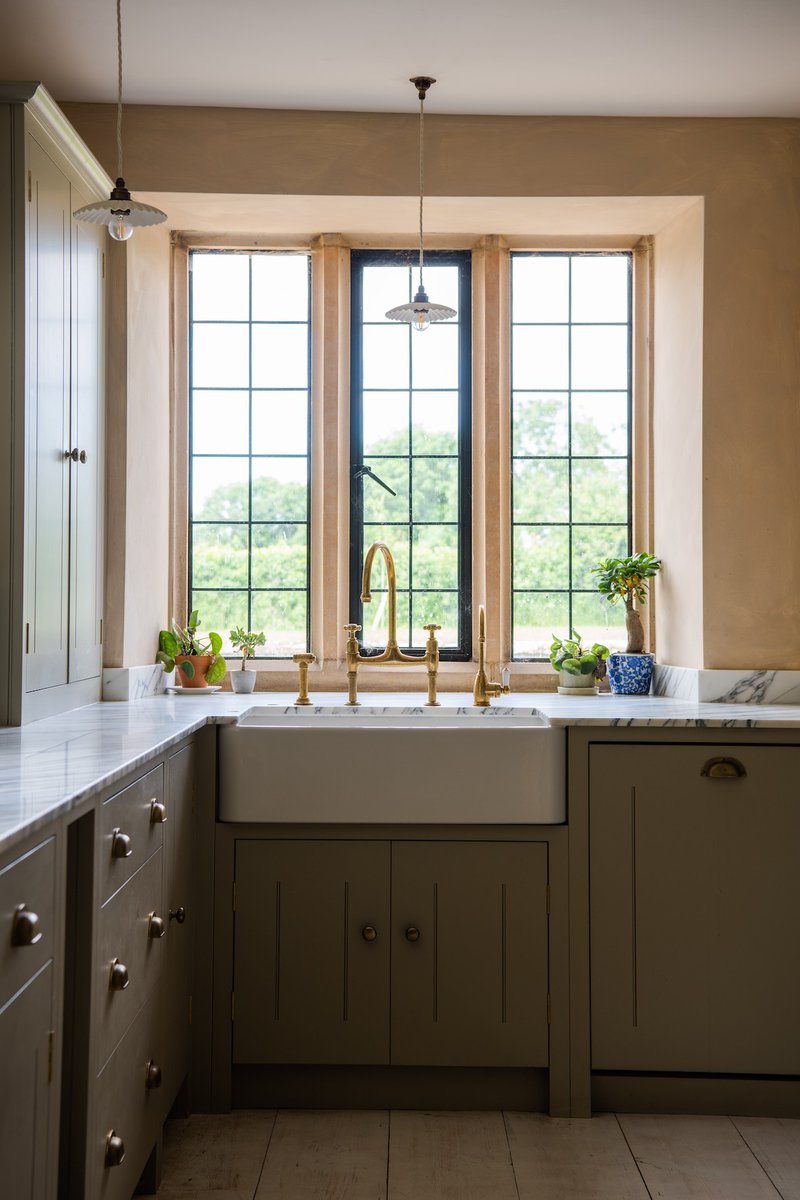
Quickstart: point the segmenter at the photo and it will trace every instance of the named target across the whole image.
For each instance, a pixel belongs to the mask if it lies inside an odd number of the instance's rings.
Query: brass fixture
[[[372,942],[377,939],[377,931],[375,927],[371,925],[365,925],[361,930],[363,941]]]
[[[125,1158],[125,1147],[123,1139],[112,1129],[107,1136],[105,1154],[105,1167],[113,1167],[121,1165]]]
[[[149,914],[148,923],[148,938],[152,940],[157,940],[164,936],[166,931],[166,927],[163,919],[154,912]]]
[[[293,704],[307,706],[312,703],[308,694],[308,672],[310,664],[316,662],[316,656],[311,653],[298,653],[293,655],[293,662],[298,665],[299,675],[299,688],[298,697]]]
[[[39,927],[39,916],[23,903],[16,907],[12,924],[11,943],[13,947],[21,947],[35,945],[40,941],[43,935]]]
[[[111,964],[109,982],[109,989],[112,991],[118,991],[125,990],[128,986],[130,981],[127,967],[118,959],[114,959]]]
[[[411,655],[401,652],[397,641],[396,622],[396,572],[393,557],[387,545],[379,540],[370,546],[365,557],[363,570],[361,601],[368,604],[371,600],[370,584],[372,565],[376,552],[380,551],[386,563],[389,615],[387,645],[379,655],[365,656],[360,653],[356,635],[362,626],[355,624],[344,625],[347,635],[346,654],[348,685],[348,706],[358,706],[357,687],[357,677],[359,665],[381,666],[415,666],[425,662],[427,669],[427,706],[439,706],[436,693],[439,658],[438,645],[435,634],[442,627],[433,623],[422,626],[428,633],[424,655]]]
[[[184,906],[180,906],[175,910],[169,910],[169,920],[176,920],[179,925],[185,924],[186,916],[186,910]]]
[[[146,1065],[145,1085],[147,1090],[153,1090],[161,1087],[162,1081],[162,1072],[160,1067],[154,1060],[150,1059]]]
[[[738,759],[731,757],[716,757],[708,760],[701,769],[701,776],[726,779],[746,777],[747,772],[744,766]]]
[[[112,832],[111,857],[115,859],[128,858],[132,853],[132,846],[130,836],[122,832],[119,828],[115,828]]]
[[[509,693],[510,689],[508,682],[508,670],[503,671],[503,683],[491,682],[487,680],[485,668],[485,610],[483,604],[479,608],[479,653],[478,668],[473,687],[473,706],[486,707],[490,705],[491,697]]]
[[[405,931],[405,936],[406,940],[413,943],[418,941],[420,937],[420,932],[418,928],[410,925]]]
[[[151,801],[151,808],[150,821],[154,824],[158,823],[162,824],[167,821],[166,806],[154,798]]]

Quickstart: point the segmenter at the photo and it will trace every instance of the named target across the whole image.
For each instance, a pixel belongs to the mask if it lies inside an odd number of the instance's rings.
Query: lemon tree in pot
[[[221,683],[226,673],[226,664],[221,655],[222,639],[218,633],[210,632],[206,635],[199,635],[198,630],[200,623],[197,609],[193,610],[185,627],[181,627],[173,619],[170,630],[161,630],[159,636],[159,649],[155,660],[163,664],[165,672],[177,671],[176,684],[186,687],[199,688]]]
[[[609,680],[612,691],[618,694],[645,694],[649,692],[654,656],[644,652],[644,630],[636,605],[645,603],[651,582],[662,566],[661,560],[645,552],[627,557],[602,559],[591,571],[597,576],[597,588],[613,605],[621,601],[625,604],[627,643],[625,652],[611,654],[608,659]]]
[[[576,696],[587,695],[595,695],[597,691],[596,682],[606,675],[606,659],[609,654],[609,648],[599,643],[595,643],[588,649],[583,647],[581,635],[573,629],[569,638],[563,639],[554,634],[550,649],[550,662],[553,669],[559,673],[558,693]]]
[[[263,632],[246,631],[238,626],[228,632],[231,645],[241,657],[242,662],[240,670],[231,671],[231,681],[234,692],[248,694],[253,692],[256,680],[255,672],[246,670],[247,659],[255,656],[256,647],[265,645],[265,636]]]

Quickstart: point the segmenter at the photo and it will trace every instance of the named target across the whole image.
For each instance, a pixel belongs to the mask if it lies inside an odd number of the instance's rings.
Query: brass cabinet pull
[[[149,915],[148,928],[148,937],[154,940],[159,939],[165,935],[166,927],[163,919],[154,912]]]
[[[130,836],[124,833],[119,828],[115,828],[112,833],[111,856],[115,859],[120,859],[129,857],[132,853],[132,844]]]
[[[374,942],[377,938],[377,931],[374,926],[367,924],[362,929],[361,933],[363,939],[367,942]]]
[[[16,907],[13,919],[11,937],[11,945],[17,947],[31,946],[38,943],[43,936],[39,926],[39,917],[23,903]]]
[[[162,824],[167,821],[166,806],[154,798],[151,801],[151,814],[150,819],[152,824]]]
[[[729,779],[746,777],[746,769],[740,760],[732,757],[716,757],[708,760],[701,769],[701,776],[717,779]]]
[[[186,921],[186,910],[184,906],[180,906],[175,910],[169,910],[169,920],[175,920],[180,926]]]
[[[414,926],[408,926],[405,931],[405,937],[408,942],[417,942],[420,937],[420,930]]]
[[[121,1165],[125,1157],[125,1147],[123,1139],[113,1130],[107,1135],[105,1154],[105,1167],[113,1167]]]
[[[114,959],[110,967],[109,988],[112,991],[120,991],[124,990],[128,987],[130,982],[127,967],[118,959]]]
[[[150,1059],[146,1065],[146,1079],[145,1081],[147,1090],[153,1090],[161,1087],[162,1081],[162,1073],[161,1069],[154,1060]]]

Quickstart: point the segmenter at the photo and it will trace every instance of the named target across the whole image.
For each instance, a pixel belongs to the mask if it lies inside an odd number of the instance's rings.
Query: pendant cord
[[[117,177],[122,179],[123,171],[122,130],[122,47],[121,12],[121,0],[116,0],[117,28],[118,74],[117,120],[116,125],[117,160]]]
[[[423,285],[423,202],[424,190],[423,186],[424,178],[424,98],[420,97],[419,157],[419,192],[420,196],[419,207],[419,282],[420,290],[424,290]]]

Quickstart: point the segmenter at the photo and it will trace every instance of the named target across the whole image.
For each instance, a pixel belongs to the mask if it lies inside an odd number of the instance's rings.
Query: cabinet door
[[[103,338],[104,334],[103,257],[107,235],[104,227],[72,220],[72,394],[70,447],[78,450],[81,456],[77,462],[71,462],[70,527],[70,557],[69,682],[97,677],[101,669],[101,634],[103,551]],[[73,191],[73,208],[89,202]]]
[[[25,607],[26,691],[34,691],[68,682],[69,492],[69,460],[63,456],[69,442],[70,372],[70,262],[71,192],[68,180],[32,136],[28,138],[31,201],[28,205],[28,293],[27,346],[28,380],[26,412],[26,564]]]
[[[194,747],[190,745],[169,757],[167,767],[167,823],[165,829],[167,848],[167,864],[166,907],[169,919],[166,940],[167,960],[162,982],[163,1012],[165,1026],[163,1076],[164,1102],[170,1106],[188,1070],[190,1029],[189,1012],[191,989],[191,940],[196,930],[192,889],[194,788]]]
[[[548,985],[547,845],[530,843],[398,842],[392,848],[392,1063],[402,1065],[544,1066],[548,1063],[547,989]]]
[[[592,1065],[597,1069],[796,1074],[800,1071],[800,942],[797,937],[800,903],[797,848],[800,843],[800,800],[796,783],[800,746],[592,746],[590,809]],[[705,762],[715,757],[736,757],[747,771],[743,778],[710,778],[700,774]]]
[[[52,1026],[52,1005],[53,971],[51,961],[0,1011],[0,1061],[3,1065],[4,1085],[0,1092],[0,1173],[2,1194],[16,1200],[45,1200],[55,1194],[55,1169],[49,1160],[51,1140],[50,1134],[53,1106],[51,1094],[49,1039]]]
[[[389,844],[385,842],[329,841],[241,841],[236,846],[234,1063],[388,1063],[389,1054]]]

